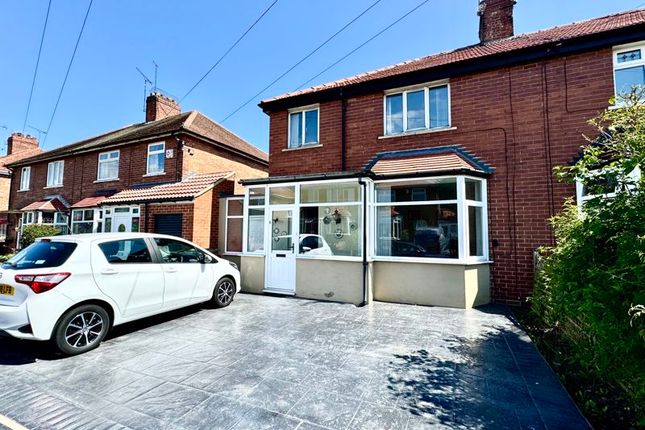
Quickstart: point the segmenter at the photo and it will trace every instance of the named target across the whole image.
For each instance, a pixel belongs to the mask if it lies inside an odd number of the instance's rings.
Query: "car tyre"
[[[236,291],[235,282],[231,278],[225,277],[218,281],[214,289],[213,296],[211,301],[215,307],[222,308],[228,306],[233,300]]]
[[[106,336],[110,326],[110,318],[108,313],[103,307],[92,304],[87,304],[71,309],[64,314],[59,321],[55,329],[53,338],[56,348],[65,355],[76,355],[84,353],[98,347],[101,342]]]

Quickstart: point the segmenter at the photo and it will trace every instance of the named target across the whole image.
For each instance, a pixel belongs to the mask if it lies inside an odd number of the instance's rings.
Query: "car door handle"
[[[114,269],[105,269],[100,272],[103,275],[113,275],[118,274],[118,271]]]
[[[169,267],[171,268],[166,268],[166,272],[169,273],[176,273],[178,270],[175,268]]]

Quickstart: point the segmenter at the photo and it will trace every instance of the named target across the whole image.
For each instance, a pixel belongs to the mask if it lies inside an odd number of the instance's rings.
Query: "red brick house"
[[[41,153],[42,151],[39,147],[38,140],[32,136],[19,133],[12,133],[7,140],[7,150],[6,155],[0,158],[0,246],[4,251],[7,232],[8,221],[9,199],[10,193],[12,172],[7,165],[25,158]]]
[[[423,304],[468,307],[491,301],[519,304],[532,294],[534,253],[538,247],[554,243],[548,221],[575,192],[574,187],[556,182],[552,167],[570,163],[586,142],[581,134],[593,132],[586,122],[608,106],[608,99],[634,84],[645,85],[645,11],[637,10],[515,36],[512,21],[513,0],[481,0],[480,5],[480,44],[425,57],[265,100],[259,105],[270,118],[270,177],[245,181],[244,252],[241,263],[245,289],[365,304],[371,299]]]
[[[216,249],[219,241],[217,225],[220,197],[241,191],[241,186],[234,182],[240,178],[267,176],[268,158],[266,154],[197,111],[182,112],[175,101],[159,93],[152,93],[147,99],[146,122],[131,125],[8,164],[14,173],[11,182],[9,232],[13,245],[19,243],[20,231],[24,225],[38,223],[55,225],[64,233],[74,234],[92,232],[139,231],[159,232],[181,236],[207,248]]]

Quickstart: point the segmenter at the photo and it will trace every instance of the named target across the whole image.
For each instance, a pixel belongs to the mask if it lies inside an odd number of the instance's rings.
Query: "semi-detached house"
[[[156,92],[147,97],[145,122],[127,126],[110,132],[17,161],[8,165],[12,170],[9,216],[8,243],[18,246],[22,229],[29,224],[49,224],[58,227],[62,233],[117,232],[143,231],[171,234],[191,240],[203,247],[218,250],[225,248],[224,243],[228,239],[230,249],[241,248],[241,224],[227,233],[217,231],[221,197],[241,192],[241,186],[235,182],[241,178],[259,178],[267,175],[268,157],[265,153],[197,111],[181,112],[179,105],[169,97]]]
[[[480,44],[425,57],[265,100],[259,105],[270,118],[270,177],[244,180],[244,246],[240,261],[244,289],[360,304],[375,300],[434,305],[469,307],[493,301],[519,304],[532,294],[536,249],[554,242],[548,219],[558,212],[566,198],[575,196],[575,187],[555,181],[553,166],[570,164],[586,141],[581,134],[595,132],[586,122],[608,106],[610,97],[645,83],[645,10],[636,10],[521,35],[513,36],[513,0],[480,0]]]

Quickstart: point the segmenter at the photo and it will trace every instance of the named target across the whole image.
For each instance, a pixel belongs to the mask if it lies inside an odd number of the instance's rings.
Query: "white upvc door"
[[[266,281],[265,290],[271,292],[286,294],[295,294],[296,269],[295,248],[298,242],[295,240],[294,231],[296,220],[294,216],[294,206],[280,206],[270,208],[270,215],[268,236],[269,246],[269,250],[266,261]]]
[[[123,214],[114,214],[112,221],[112,232],[131,232],[132,228],[132,216],[128,213]]]

